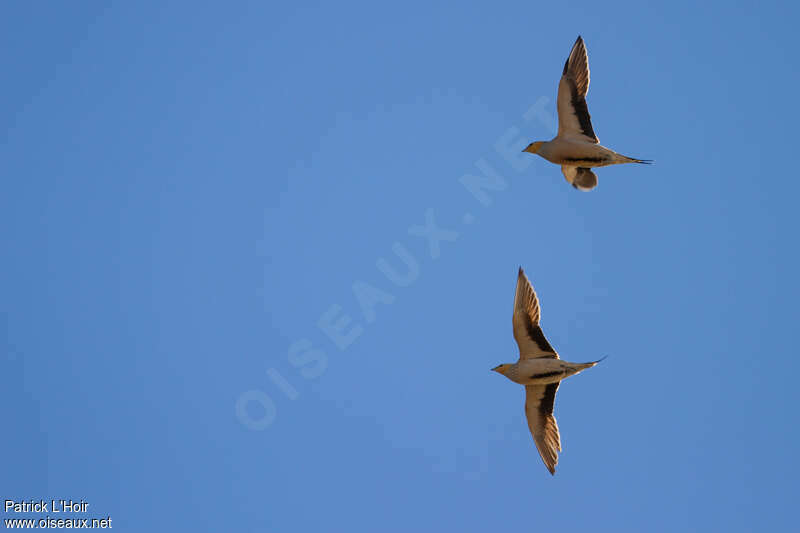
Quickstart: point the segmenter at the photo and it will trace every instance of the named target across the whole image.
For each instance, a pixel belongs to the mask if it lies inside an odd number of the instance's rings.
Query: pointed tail
[[[650,164],[651,164],[655,161],[654,160],[650,160],[634,158],[626,156],[621,156],[626,160],[623,162],[629,163]]]
[[[608,357],[607,355],[595,361],[582,364],[582,369],[590,368],[596,365],[606,359]]]

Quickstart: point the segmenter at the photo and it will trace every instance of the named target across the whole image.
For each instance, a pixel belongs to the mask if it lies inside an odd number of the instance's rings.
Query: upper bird
[[[513,381],[526,386],[526,396],[525,409],[529,428],[544,464],[553,475],[561,447],[558,426],[552,413],[556,392],[562,380],[596,365],[599,361],[584,363],[572,363],[561,360],[544,335],[539,325],[540,313],[538,298],[522,268],[520,268],[516,288],[513,317],[513,333],[520,350],[519,360],[513,364],[502,364],[492,369]]]
[[[600,145],[593,129],[585,98],[587,93],[590,80],[587,51],[582,37],[579,35],[565,63],[557,94],[557,108],[559,120],[558,135],[550,141],[538,141],[532,143],[523,151],[539,155],[551,162],[560,165],[567,181],[577,189],[588,191],[597,186],[599,180],[591,168],[624,163],[643,163],[648,164],[653,161],[633,158],[622,155]]]

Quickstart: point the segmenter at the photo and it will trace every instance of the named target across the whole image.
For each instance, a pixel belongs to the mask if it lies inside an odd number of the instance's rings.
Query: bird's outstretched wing
[[[540,317],[540,308],[537,296],[521,266],[518,275],[512,321],[513,333],[520,350],[520,360],[544,357],[558,358],[558,355],[547,340],[539,325]]]
[[[564,67],[561,79],[559,83],[557,99],[557,107],[559,119],[558,137],[575,139],[593,143],[600,143],[593,130],[590,116],[585,99],[588,89],[590,80],[590,73],[588,63],[588,56],[585,45],[580,35],[574,45]]]
[[[529,429],[542,459],[551,474],[555,474],[555,467],[558,462],[558,454],[561,450],[561,446],[558,425],[552,413],[556,394],[560,382],[544,385],[532,385],[526,386],[526,397],[525,408]]]
[[[573,187],[582,191],[588,191],[596,187],[598,183],[597,175],[589,168],[564,165],[561,168],[565,178]]]

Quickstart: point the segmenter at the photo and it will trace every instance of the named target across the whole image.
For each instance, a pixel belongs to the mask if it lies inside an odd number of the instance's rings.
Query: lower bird
[[[560,165],[565,179],[577,189],[587,191],[597,186],[599,180],[591,168],[626,163],[639,163],[648,164],[653,161],[634,158],[622,155],[599,144],[599,140],[594,131],[585,98],[588,91],[590,76],[587,51],[583,39],[579,35],[565,63],[557,94],[558,128],[557,136],[549,141],[539,141],[529,144],[523,151],[538,155],[551,162]]]
[[[522,268],[519,268],[512,323],[514,336],[518,345],[520,353],[519,360],[512,364],[502,364],[492,369],[526,388],[526,397],[525,408],[529,429],[542,459],[551,474],[554,474],[561,446],[559,431],[553,412],[556,392],[562,380],[594,366],[603,359],[586,363],[572,363],[561,360],[544,335],[539,325],[540,319],[540,308],[537,296]]]

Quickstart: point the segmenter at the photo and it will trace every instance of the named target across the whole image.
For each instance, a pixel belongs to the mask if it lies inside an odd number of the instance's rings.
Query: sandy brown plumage
[[[625,163],[650,163],[650,161],[625,156],[601,145],[594,129],[586,101],[590,80],[590,73],[587,50],[582,37],[578,36],[565,63],[559,83],[557,96],[558,128],[557,136],[549,141],[538,141],[530,144],[524,151],[536,154],[553,163],[561,166],[564,177],[575,188],[585,192],[597,187],[598,179],[592,168]]]
[[[561,360],[558,354],[546,338],[540,326],[541,310],[537,295],[522,268],[519,268],[512,319],[513,333],[519,348],[519,360],[513,364],[503,364],[493,369],[509,379],[526,387],[525,411],[529,429],[543,462],[549,471],[554,475],[561,447],[559,429],[553,412],[556,393],[562,380],[595,365],[598,361],[587,363],[573,363]]]

